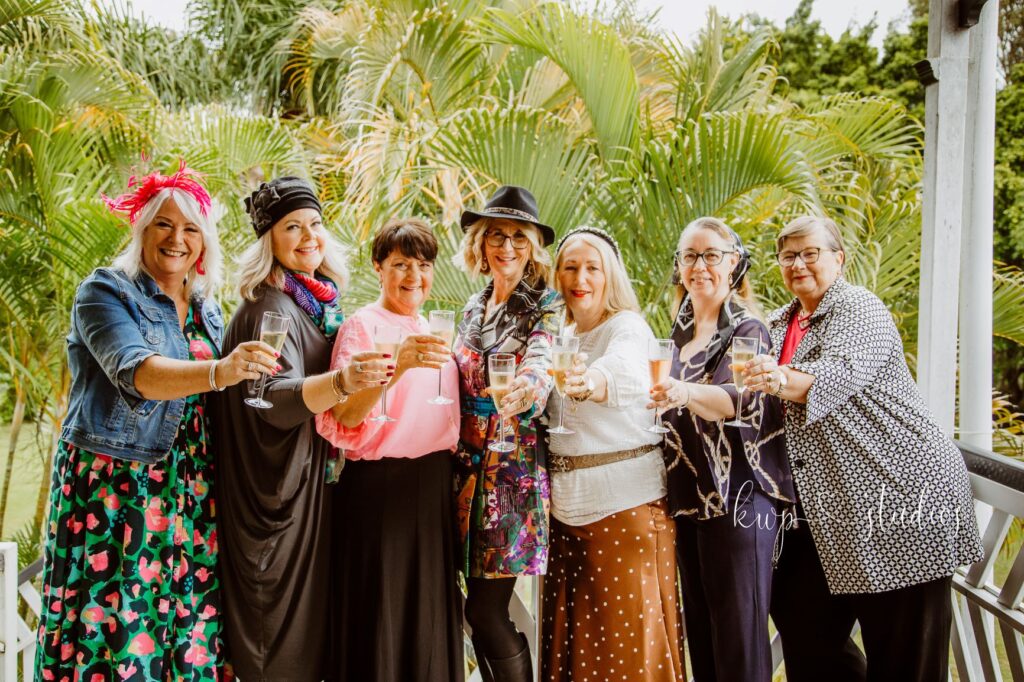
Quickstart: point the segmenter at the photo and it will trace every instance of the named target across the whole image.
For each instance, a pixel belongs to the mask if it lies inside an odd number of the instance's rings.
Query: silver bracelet
[[[219,361],[214,360],[210,367],[209,375],[208,379],[211,390],[218,392],[225,390],[226,386],[222,387],[217,386],[215,374],[217,366]]]

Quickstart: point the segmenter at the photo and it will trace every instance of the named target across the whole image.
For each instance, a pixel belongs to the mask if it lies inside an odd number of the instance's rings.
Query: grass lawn
[[[7,508],[3,528],[3,536],[6,540],[31,521],[34,515],[43,466],[42,450],[48,447],[49,436],[44,432],[41,437],[42,444],[36,442],[36,424],[26,424],[22,428],[15,460]],[[0,491],[5,477],[10,428],[8,424],[0,424]]]

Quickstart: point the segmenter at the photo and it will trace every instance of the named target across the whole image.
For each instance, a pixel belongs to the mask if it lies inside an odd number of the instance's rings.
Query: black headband
[[[312,208],[322,213],[321,204],[312,186],[304,179],[292,176],[284,176],[263,184],[245,200],[246,211],[250,216],[253,228],[258,238],[263,236],[275,224],[290,212],[303,208]]]
[[[596,227],[582,226],[572,230],[562,237],[557,246],[556,251],[556,255],[561,249],[565,242],[571,237],[583,233],[589,234],[597,237],[608,243],[617,257],[621,260],[622,256],[618,245],[613,236],[604,230]]]

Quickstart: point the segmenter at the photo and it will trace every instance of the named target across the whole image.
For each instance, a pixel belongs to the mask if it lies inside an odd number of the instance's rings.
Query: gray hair
[[[841,233],[836,223],[829,218],[814,216],[802,216],[794,219],[785,225],[776,238],[776,250],[781,252],[787,239],[807,236],[812,234],[819,229],[825,234],[829,247],[845,254],[845,249]]]
[[[215,221],[209,214],[204,215],[198,202],[190,193],[172,187],[161,190],[151,198],[139,212],[131,226],[131,240],[124,250],[114,259],[112,266],[123,271],[130,278],[135,278],[140,271],[146,272],[142,259],[142,245],[144,233],[166,201],[171,199],[188,221],[198,226],[203,238],[203,267],[206,274],[199,274],[194,265],[188,272],[185,293],[190,298],[194,292],[205,298],[211,297],[220,286],[223,268],[223,260]]]
[[[256,289],[263,284],[283,290],[285,270],[274,257],[271,233],[272,227],[246,249],[237,260],[239,292],[243,299],[251,301],[256,300]],[[324,227],[324,260],[317,269],[318,273],[331,279],[341,292],[349,281],[348,250]]]

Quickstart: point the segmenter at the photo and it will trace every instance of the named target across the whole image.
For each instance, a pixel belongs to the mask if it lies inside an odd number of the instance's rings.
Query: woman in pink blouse
[[[452,458],[459,436],[458,370],[443,339],[430,335],[420,307],[430,294],[438,245],[430,228],[418,219],[397,219],[380,228],[372,245],[372,260],[381,284],[381,296],[349,317],[338,333],[331,366],[346,366],[358,352],[371,349],[388,326],[402,335],[386,397],[387,414],[395,421],[376,421],[382,414],[382,389],[361,391],[317,418],[318,432],[346,454],[335,505],[336,549],[335,556],[336,592],[330,600],[335,618],[336,679],[366,682],[460,682],[464,676],[460,597],[456,579],[456,556],[451,488]],[[444,406],[430,403],[439,390],[454,401]]]

